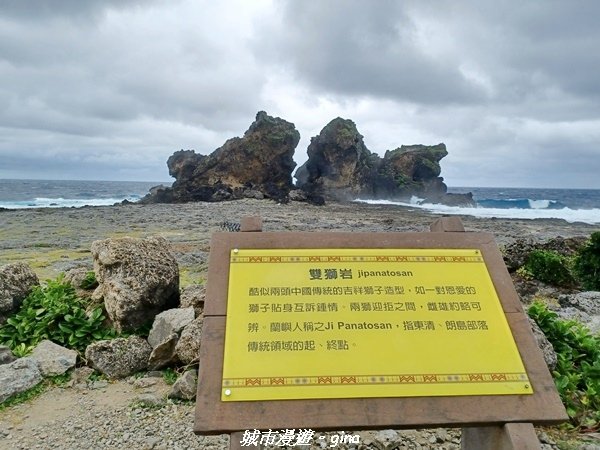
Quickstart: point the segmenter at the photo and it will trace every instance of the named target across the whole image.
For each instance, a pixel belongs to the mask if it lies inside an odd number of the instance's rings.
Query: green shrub
[[[576,276],[586,290],[600,290],[600,232],[596,232],[591,235],[590,242],[577,253],[574,264],[574,271]]]
[[[80,284],[80,288],[86,290],[92,289],[98,286],[98,284],[94,271],[88,271],[85,277]]]
[[[559,319],[556,313],[552,312],[542,303],[534,302],[528,310],[528,314],[537,323],[557,352],[558,362],[553,374],[554,380],[561,398],[564,404],[573,426],[579,428],[594,429],[600,426],[600,337],[592,335],[588,329],[576,321]]]
[[[524,266],[525,270],[529,273],[536,279],[545,283],[560,286],[570,286],[574,285],[574,280],[569,268],[569,262],[567,258],[553,251],[539,250],[534,250],[529,256]]]
[[[103,324],[105,318],[102,307],[98,307],[86,314],[85,305],[75,294],[74,288],[59,277],[56,281],[48,280],[46,287],[36,287],[24,301],[19,311],[8,319],[6,323],[0,327],[0,343],[8,346],[20,356],[30,352],[32,348],[44,339],[48,339],[56,343],[83,353],[86,347],[93,341],[111,338],[116,336],[116,331],[106,328]]]

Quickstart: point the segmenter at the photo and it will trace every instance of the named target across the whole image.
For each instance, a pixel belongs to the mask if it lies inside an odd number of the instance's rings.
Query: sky
[[[336,116],[353,120],[370,150],[381,155],[402,145],[446,143],[449,155],[441,161],[442,175],[449,186],[600,188],[600,1],[508,0],[437,1],[291,0],[1,0],[0,5],[0,178],[172,181],[165,162],[178,149],[191,149],[207,155],[233,136],[242,136],[260,110],[294,123],[302,137],[294,158],[299,165],[306,161],[309,140]]]

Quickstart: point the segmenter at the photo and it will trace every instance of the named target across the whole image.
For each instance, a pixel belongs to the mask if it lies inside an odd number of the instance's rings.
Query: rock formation
[[[427,202],[444,203],[454,206],[475,206],[471,194],[447,194],[439,162],[448,154],[443,143],[431,146],[419,145],[403,146],[385,153],[383,158],[369,151],[353,121],[339,118],[333,120],[323,128],[319,135],[312,138],[308,150],[309,160],[296,172],[297,188],[292,184],[292,172],[295,166],[292,155],[301,137],[293,124],[279,118],[272,117],[261,111],[243,137],[230,139],[222,146],[209,155],[196,154],[194,150],[181,150],[174,153],[167,161],[169,172],[176,180],[171,187],[155,186],[140,202],[147,203],[202,201],[219,201],[243,198],[270,198],[281,202],[304,201],[319,205],[324,204],[324,198],[335,200],[372,199],[408,200],[414,195],[425,198]]]
[[[351,200],[357,198],[406,200],[415,195],[436,202],[443,202],[446,198],[446,187],[441,176],[440,160],[447,155],[446,146],[442,143],[432,146],[417,145],[405,146],[386,152],[383,158],[369,151],[355,125],[351,120],[336,118],[323,128],[319,135],[312,138],[308,150],[309,160],[297,170],[296,177],[300,188],[314,195],[320,195],[332,200]],[[473,204],[472,198],[455,194],[451,200],[456,203]]]
[[[300,139],[300,135],[293,124],[282,119],[273,117],[261,110],[242,138],[237,137],[230,139],[208,156],[197,154],[192,150],[182,150],[174,153],[167,161],[170,175],[176,179],[171,188],[157,186],[141,201],[146,203],[157,202],[218,201],[247,197],[258,198],[270,198],[280,201],[286,201],[289,191],[293,189],[292,174],[296,164],[293,160],[294,151]]]
[[[39,286],[39,279],[29,266],[23,263],[7,264],[0,268],[0,325],[2,325],[10,315],[19,309],[23,301],[35,286]]]
[[[371,196],[372,190],[370,183],[378,156],[371,153],[366,147],[353,121],[336,118],[323,128],[318,136],[311,138],[311,142],[308,148],[308,161],[298,169],[296,176],[300,188],[312,194],[323,195],[328,198],[343,200],[364,196]]]
[[[119,239],[109,239],[92,242],[91,250],[94,261],[94,271],[99,284],[93,296],[94,300],[103,301],[110,319],[118,331],[131,331],[152,321],[159,312],[179,306],[179,270],[175,258],[171,252],[167,241],[161,237],[152,237],[140,239],[126,237]]]
[[[27,391],[42,381],[43,377],[39,370],[37,361],[30,357],[23,357],[11,363],[0,365],[0,404],[9,398],[20,393]]]
[[[147,368],[148,364],[148,359],[152,350],[149,344],[141,337],[134,335],[127,338],[118,338],[110,340],[98,341],[91,344],[85,349],[85,355],[89,365],[104,374],[110,378],[123,378]]]

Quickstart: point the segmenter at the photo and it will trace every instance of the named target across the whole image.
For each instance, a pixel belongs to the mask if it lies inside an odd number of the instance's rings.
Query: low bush
[[[600,290],[600,232],[596,232],[591,235],[590,242],[579,251],[575,259],[573,270],[577,278],[585,289],[590,290]]]
[[[98,282],[96,278],[95,273],[94,271],[88,271],[85,277],[81,282],[79,287],[85,290],[89,290],[94,288],[98,286]]]
[[[568,287],[574,285],[575,281],[570,271],[569,260],[565,257],[553,251],[541,250],[534,250],[529,256],[523,268],[536,279],[545,283],[560,286]]]
[[[554,380],[569,417],[571,425],[577,428],[595,430],[600,426],[600,337],[592,335],[588,329],[576,321],[559,319],[556,313],[550,311],[544,303],[534,302],[528,310],[529,316],[537,323],[557,352],[558,362],[553,374]]]
[[[71,285],[64,282],[60,276],[57,280],[48,280],[45,287],[36,287],[24,301],[19,311],[10,317],[4,325],[0,326],[0,343],[9,346],[19,357],[29,353],[42,339],[48,339],[56,343],[83,353],[86,347],[93,341],[112,338],[116,336],[116,332],[104,326],[105,316],[102,308],[98,307],[87,313],[85,309],[86,305],[75,295],[75,291]]]

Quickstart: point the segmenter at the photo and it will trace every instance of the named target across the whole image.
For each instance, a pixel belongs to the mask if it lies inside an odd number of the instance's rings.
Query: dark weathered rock
[[[201,342],[203,323],[203,317],[199,316],[192,322],[183,329],[176,347],[176,354],[179,361],[187,365],[198,362]]]
[[[445,144],[430,146],[419,145],[405,146],[387,152],[383,158],[369,151],[355,125],[351,120],[336,118],[323,128],[319,135],[312,138],[308,150],[309,160],[297,170],[296,176],[299,187],[308,193],[336,200],[349,200],[357,198],[394,199],[405,200],[414,195],[438,199],[445,199],[446,186],[440,176],[441,170],[439,162],[447,153]]]
[[[172,398],[186,400],[191,400],[195,399],[197,391],[197,372],[194,368],[185,372],[173,385],[171,390],[168,394],[168,398]]]
[[[146,203],[153,202],[221,201],[247,197],[254,198],[265,197],[280,201],[287,201],[287,195],[293,187],[292,174],[296,164],[293,160],[294,150],[299,141],[300,136],[294,125],[282,119],[272,117],[262,111],[257,114],[256,119],[241,138],[237,137],[230,139],[209,155],[196,154],[193,150],[179,151],[173,154],[167,161],[169,172],[176,180],[170,189],[157,189],[141,201]]]
[[[374,197],[379,198],[405,198],[415,195],[422,197],[436,198],[446,193],[446,187],[440,175],[441,169],[439,161],[448,155],[445,144],[441,143],[433,146],[418,145],[402,146],[394,150],[386,152],[377,172],[377,176],[374,180]]]
[[[61,375],[70,369],[75,367],[78,355],[76,351],[65,348],[48,340],[42,340],[34,349],[30,357],[34,359],[38,362],[39,369],[43,376],[50,376]]]
[[[0,325],[4,323],[9,316],[18,310],[24,300],[34,287],[39,285],[39,281],[37,275],[33,272],[29,266],[23,263],[14,263],[0,267]]]
[[[9,347],[2,345],[0,345],[0,365],[7,364],[11,363],[16,360],[16,358]]]
[[[373,192],[371,182],[377,161],[380,157],[372,154],[364,144],[363,137],[358,131],[353,121],[337,117],[325,126],[319,134],[312,138],[308,150],[308,161],[298,169],[296,176],[299,187],[308,192],[338,200],[348,200],[363,196],[371,197]]]
[[[476,203],[473,198],[473,194],[470,192],[465,194],[455,193],[446,193],[437,195],[433,197],[429,197],[425,199],[422,203],[427,203],[442,204],[447,206],[464,207],[475,207]]]
[[[26,357],[17,360],[9,364],[0,365],[0,404],[8,399],[37,385],[43,378],[38,367],[37,361],[32,358]]]
[[[110,378],[124,378],[147,368],[148,360],[152,350],[149,344],[142,338],[134,335],[128,338],[118,338],[110,340],[98,341],[91,344],[85,349],[85,356],[91,366]]]
[[[110,319],[118,331],[133,330],[150,322],[161,311],[177,307],[179,302],[179,272],[177,262],[170,250],[168,242],[163,237],[151,237],[144,239],[125,238],[94,241],[91,247],[92,255],[94,259],[94,269],[99,285],[94,294],[94,300],[103,301]]]

